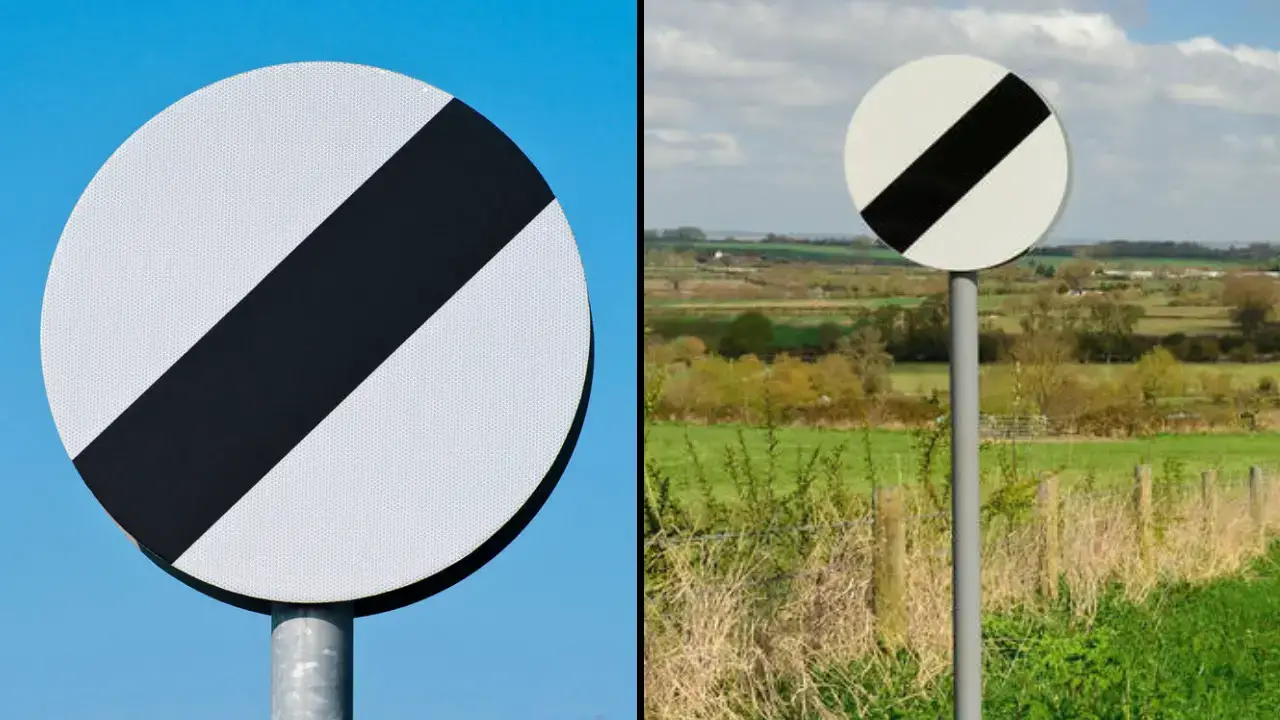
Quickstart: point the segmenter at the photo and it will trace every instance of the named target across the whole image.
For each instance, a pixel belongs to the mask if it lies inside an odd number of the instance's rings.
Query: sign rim
[[[946,267],[931,264],[909,257],[884,240],[880,235],[863,217],[864,209],[852,195],[847,160],[842,161],[846,194],[852,202],[855,211],[874,237],[899,257],[918,267],[945,272],[976,272],[1001,267],[1020,260],[1043,244],[1060,220],[1072,195],[1075,171],[1070,136],[1057,109],[1041,90],[1027,80],[1019,73],[1003,64],[983,56],[966,53],[940,53],[921,56],[899,64],[884,73],[862,94],[846,127],[843,154],[847,152],[848,137],[857,121],[859,112],[870,92],[901,70],[919,64],[952,60],[975,61],[1000,70],[1024,83],[1049,110],[1047,121],[1053,121],[1064,148],[1065,155],[1063,189],[1055,209],[1041,233],[1018,252],[998,263],[959,267]]]
[[[566,228],[582,273],[583,307],[575,312],[584,312],[586,324],[586,357],[585,368],[572,419],[551,463],[519,504],[513,504],[505,520],[495,529],[477,534],[484,539],[478,546],[427,576],[399,587],[339,602],[352,602],[357,616],[377,614],[409,605],[436,594],[468,577],[500,554],[528,525],[545,504],[567,467],[585,422],[593,379],[595,356],[595,329],[582,258],[571,229]],[[153,552],[140,540],[117,522],[122,534],[154,564],[183,583],[214,599],[250,611],[267,614],[275,602],[304,605],[333,603],[297,603],[285,600],[272,600],[228,590],[184,572]],[[262,71],[293,66],[345,66],[386,75],[396,75],[427,87],[439,89],[416,78],[379,67],[339,61],[302,61],[269,65],[226,76],[187,93],[152,116],[120,142],[102,163],[77,198],[77,207],[104,167],[152,123],[174,107],[196,94],[221,83]],[[44,359],[48,350],[48,339],[43,329],[50,280],[47,275],[42,303],[41,372],[47,402],[51,401],[49,377]],[[541,177],[541,172],[525,152],[502,129],[496,128],[502,137],[512,143],[537,176]],[[54,269],[53,260],[77,211],[72,208],[50,260],[50,275]],[[77,475],[95,497],[98,506],[115,522],[108,510],[77,469]],[[70,458],[70,449],[58,429],[59,442]],[[552,193],[552,203],[560,200]]]

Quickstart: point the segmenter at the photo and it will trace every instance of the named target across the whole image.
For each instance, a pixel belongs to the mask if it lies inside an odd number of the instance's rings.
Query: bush
[[[1234,384],[1232,376],[1225,372],[1212,373],[1203,371],[1200,375],[1200,388],[1201,394],[1208,398],[1215,405],[1225,404],[1234,392]]]
[[[674,340],[670,343],[671,349],[671,356],[673,360],[688,363],[692,362],[694,359],[705,355],[707,351],[707,347],[704,341],[697,337],[691,336],[683,336]]]
[[[854,371],[853,367],[845,357],[833,354],[825,357],[813,366],[811,373],[812,381],[819,395],[819,403],[828,414],[841,419],[857,417],[862,407],[861,403],[865,396],[863,382]]]
[[[1176,397],[1182,394],[1185,387],[1181,365],[1167,348],[1157,347],[1142,356],[1132,371],[1132,381],[1135,387],[1140,388],[1144,402],[1151,404],[1162,398]]]
[[[720,353],[732,359],[747,354],[768,355],[774,350],[774,329],[772,321],[762,313],[755,311],[749,311],[738,316],[729,326],[720,344]]]
[[[1269,376],[1265,376],[1258,379],[1257,389],[1260,394],[1268,396],[1273,396],[1277,394],[1277,384],[1275,378]]]
[[[1247,342],[1232,351],[1230,355],[1231,359],[1236,362],[1248,363],[1255,362],[1258,354],[1256,346],[1251,342]]]
[[[826,322],[818,327],[818,344],[822,352],[827,353],[835,351],[840,340],[845,334],[843,329],[839,324],[832,322]]]
[[[774,362],[767,374],[766,387],[766,396],[769,403],[781,417],[787,420],[793,419],[796,414],[810,410],[816,403],[818,396],[809,372],[809,366],[802,361],[783,355]]]

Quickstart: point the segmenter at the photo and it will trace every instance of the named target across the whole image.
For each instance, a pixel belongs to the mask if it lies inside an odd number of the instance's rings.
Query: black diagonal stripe
[[[1007,74],[864,209],[861,214],[868,225],[886,244],[903,253],[1050,116],[1050,109],[1028,84],[1012,74]]]
[[[455,98],[441,110],[188,351],[73,460],[77,469],[109,514],[151,552],[171,564],[555,198],[542,176],[512,141],[480,115]]]

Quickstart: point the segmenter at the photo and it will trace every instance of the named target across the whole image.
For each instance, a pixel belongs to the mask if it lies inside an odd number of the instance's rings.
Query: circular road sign
[[[1061,213],[1070,183],[1070,159],[1066,136],[1052,108],[1029,84],[1005,68],[984,59],[958,55],[926,57],[896,68],[874,85],[859,104],[847,129],[844,154],[845,177],[851,196],[864,221],[881,240],[913,262],[941,270],[970,271],[994,267],[1019,257],[1043,238]]]
[[[76,469],[111,518],[151,560],[192,587],[238,607],[268,613],[272,603],[354,603],[357,616],[381,612],[420,600],[461,580],[500,552],[543,505],[567,463],[583,422],[592,372],[593,334],[583,267],[562,207],[537,169],[509,138],[470,106],[435,87],[393,72],[353,64],[322,62],[270,66],[216,82],[176,102],[137,130],[103,165],[75,205],[52,259],[42,311],[42,365],[53,419]]]

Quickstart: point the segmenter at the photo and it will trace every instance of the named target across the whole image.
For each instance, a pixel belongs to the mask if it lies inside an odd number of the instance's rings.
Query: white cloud
[[[699,224],[709,227],[787,231],[858,231],[862,229],[844,188],[840,157],[845,127],[860,97],[885,71],[922,55],[959,52],[984,56],[1011,67],[1037,87],[1058,109],[1073,150],[1073,189],[1059,228],[1059,235],[1264,240],[1279,239],[1271,218],[1280,131],[1280,53],[1270,49],[1231,44],[1206,36],[1140,43],[1125,29],[1145,19],[1143,2],[995,0],[960,8],[917,0],[649,0],[644,14],[645,170],[645,223],[650,225]],[[716,168],[733,165],[731,176]],[[1223,137],[1237,137],[1234,149]]]
[[[752,78],[777,77],[786,74],[786,67],[779,63],[744,59],[705,40],[675,28],[663,27],[651,29],[646,27],[644,33],[646,64],[655,68],[700,78]]]
[[[645,93],[643,97],[643,118],[645,123],[656,122],[662,123],[671,122],[682,122],[691,118],[695,111],[696,106],[693,102],[680,98]]]
[[[740,166],[745,162],[745,157],[735,136],[721,132],[707,132],[695,134],[684,130],[663,128],[655,129],[646,128],[644,132],[644,167],[657,169],[688,165],[712,167]]]

